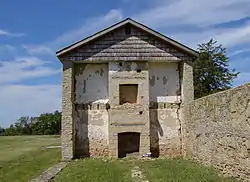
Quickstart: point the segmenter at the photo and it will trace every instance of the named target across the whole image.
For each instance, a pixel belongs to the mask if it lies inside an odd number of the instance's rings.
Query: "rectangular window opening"
[[[126,26],[125,29],[125,33],[126,35],[130,35],[131,33],[131,27],[130,26]]]
[[[119,95],[120,105],[127,103],[137,103],[138,101],[138,84],[123,84],[119,85]]]

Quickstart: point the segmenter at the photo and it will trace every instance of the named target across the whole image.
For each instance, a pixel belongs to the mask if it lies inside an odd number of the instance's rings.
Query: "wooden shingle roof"
[[[197,57],[198,56],[198,52],[164,35],[154,30],[153,30],[146,26],[140,23],[129,18],[126,19],[115,24],[92,35],[79,41],[72,44],[56,52],[57,57],[59,57],[65,54],[66,53],[71,52],[71,51],[92,41],[103,36],[108,33],[121,27],[127,24],[130,24],[136,27],[137,28],[142,30],[153,36],[154,36],[170,45],[177,48],[182,51],[191,56]]]

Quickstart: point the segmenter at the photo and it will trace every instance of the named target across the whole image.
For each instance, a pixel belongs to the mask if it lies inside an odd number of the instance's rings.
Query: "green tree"
[[[60,134],[61,126],[61,112],[57,111],[53,112],[55,113],[44,113],[40,115],[32,125],[32,133],[35,134],[42,134],[46,135],[51,134]]]
[[[234,70],[236,69],[229,69],[229,59],[226,54],[226,48],[219,44],[215,40],[211,39],[211,40],[198,46],[199,56],[194,63],[194,86],[195,98],[199,98],[211,94],[228,89],[232,87],[232,83],[239,73]]]
[[[3,129],[0,125],[0,136],[4,135],[4,127]]]
[[[21,132],[20,130],[19,134],[24,135],[29,135],[33,132],[31,132],[31,126],[30,128],[31,124],[30,121],[30,117],[26,116],[24,117],[20,117],[18,120],[19,124],[21,128]]]
[[[6,136],[11,136],[18,135],[16,130],[13,124],[11,124],[10,127],[5,129],[4,134]]]
[[[12,135],[39,135],[60,134],[61,126],[61,112],[57,111],[53,112],[55,113],[44,113],[37,117],[30,117],[26,116],[24,117],[20,117],[15,124],[11,124],[10,127],[5,129],[4,134],[9,136]]]

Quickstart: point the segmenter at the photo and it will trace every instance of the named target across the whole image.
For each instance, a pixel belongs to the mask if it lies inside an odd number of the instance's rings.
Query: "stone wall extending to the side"
[[[235,177],[247,181],[250,179],[250,83],[225,91],[207,96],[196,100],[183,106],[182,118],[183,150],[186,156],[199,161],[205,164],[212,165],[221,171],[223,175]]]

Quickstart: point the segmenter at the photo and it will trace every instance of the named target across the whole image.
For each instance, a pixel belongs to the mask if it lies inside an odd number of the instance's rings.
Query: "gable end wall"
[[[75,62],[88,61],[125,61],[173,61],[190,60],[191,57],[184,53],[176,49],[170,45],[143,31],[135,27],[131,27],[131,34],[127,35],[125,33],[125,27],[120,27],[112,32],[108,33],[102,37],[94,41],[80,47],[70,52],[65,54],[62,58],[63,61],[73,61]]]

